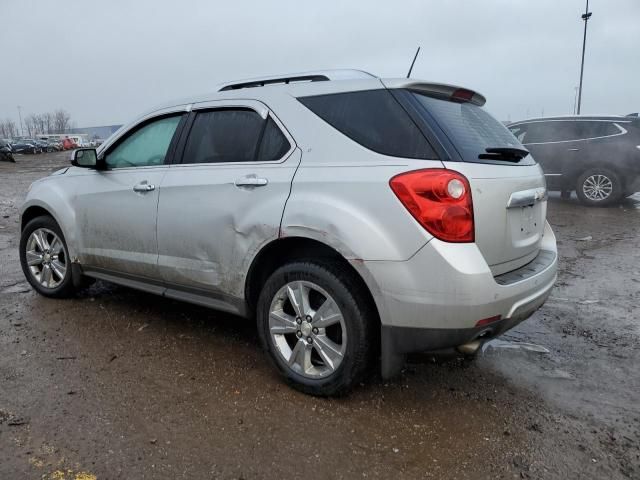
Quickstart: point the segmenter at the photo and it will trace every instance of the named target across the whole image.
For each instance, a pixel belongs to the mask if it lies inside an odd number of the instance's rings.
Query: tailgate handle
[[[539,202],[547,200],[547,190],[543,186],[538,188],[530,189],[512,193],[507,204],[507,208],[514,208],[532,206]]]

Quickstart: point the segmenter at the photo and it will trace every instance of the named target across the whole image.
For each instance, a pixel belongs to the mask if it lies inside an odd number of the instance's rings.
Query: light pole
[[[18,105],[17,107],[19,115],[20,127],[20,135],[23,136],[24,134],[23,128],[22,125],[21,110],[21,106]]]
[[[584,31],[582,51],[582,55],[580,77],[579,90],[578,94],[577,109],[577,114],[580,115],[581,108],[582,90],[583,78],[584,62],[586,43],[587,25],[588,21],[592,14],[589,10],[588,5],[589,1],[586,0],[586,6],[585,13],[581,17],[584,22]]]

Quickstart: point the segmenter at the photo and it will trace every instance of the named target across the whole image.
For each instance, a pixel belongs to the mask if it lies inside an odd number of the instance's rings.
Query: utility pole
[[[21,108],[22,107],[18,105],[17,107],[19,115],[20,127],[20,135],[23,136],[24,136],[24,131],[22,125]]]
[[[577,109],[577,115],[580,115],[581,108],[582,92],[583,77],[584,67],[584,61],[586,44],[587,26],[588,21],[592,14],[589,10],[588,5],[589,1],[586,0],[586,6],[585,13],[581,17],[584,22],[584,31],[582,51],[582,55],[580,77],[579,90],[578,94]]]

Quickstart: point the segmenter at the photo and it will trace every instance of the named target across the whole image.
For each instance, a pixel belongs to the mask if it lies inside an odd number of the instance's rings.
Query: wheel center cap
[[[304,321],[301,325],[301,331],[304,336],[308,336],[311,334],[312,330],[312,328],[311,323]]]
[[[44,260],[45,262],[49,262],[51,258],[50,255],[51,254],[45,253],[44,256]]]

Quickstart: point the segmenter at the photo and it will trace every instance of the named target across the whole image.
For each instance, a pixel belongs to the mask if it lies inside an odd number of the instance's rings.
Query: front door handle
[[[147,192],[155,190],[155,185],[147,183],[145,180],[144,182],[134,185],[133,190],[136,192]]]
[[[575,152],[580,150],[577,148],[569,148],[568,151],[570,151]]]
[[[254,175],[247,175],[249,176],[242,177],[235,180],[235,185],[239,187],[248,186],[254,187],[265,186],[268,184],[268,180],[265,178],[261,178]]]

